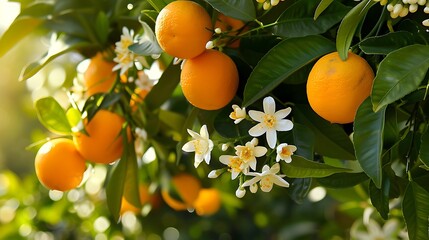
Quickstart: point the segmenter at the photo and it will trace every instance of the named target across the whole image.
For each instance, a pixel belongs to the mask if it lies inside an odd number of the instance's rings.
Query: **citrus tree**
[[[339,202],[358,203],[348,214],[354,220],[345,227],[357,239],[366,239],[370,237],[428,239],[429,193],[429,143],[427,98],[429,59],[429,4],[424,0],[382,1],[316,0],[221,0],[177,1],[161,0],[139,1],[106,0],[102,1],[77,1],[21,1],[21,12],[0,40],[0,55],[7,53],[18,42],[33,32],[50,38],[49,50],[39,60],[29,63],[21,72],[20,81],[28,80],[64,55],[75,53],[80,57],[68,60],[77,66],[56,91],[66,93],[66,100],[47,95],[36,99],[34,105],[40,121],[48,131],[47,136],[30,147],[37,150],[35,168],[40,182],[48,189],[64,191],[84,186],[94,168],[103,166],[107,171],[103,187],[109,214],[115,221],[120,221],[125,211],[137,212],[160,201],[151,199],[157,194],[171,208],[178,211],[195,209],[197,215],[214,217],[221,207],[233,212],[245,202],[248,207],[263,207],[254,200],[264,198],[290,207],[303,202],[311,190],[323,187]],[[272,211],[267,222],[278,220]],[[361,231],[373,229],[384,224],[370,234]],[[328,232],[318,237],[333,237]]]

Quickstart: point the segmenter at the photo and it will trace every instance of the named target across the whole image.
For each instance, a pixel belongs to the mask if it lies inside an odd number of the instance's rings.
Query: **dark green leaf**
[[[421,141],[419,155],[420,160],[428,167],[429,167],[429,147],[426,146],[429,146],[429,130],[426,130],[422,135],[421,137]]]
[[[392,52],[389,54],[381,61],[375,78],[371,95],[373,107],[376,112],[383,107],[401,98],[417,89],[417,88],[424,78],[429,68],[429,45],[416,45],[418,44],[408,46]]]
[[[54,133],[58,134],[62,134],[66,135],[71,133],[71,127],[68,121],[66,114],[64,110],[56,100],[52,97],[48,97],[39,99],[35,102],[35,106],[39,120],[47,129]]]
[[[329,176],[336,173],[350,172],[351,170],[349,169],[336,167],[321,163],[318,163],[313,161],[307,160],[299,156],[293,155],[292,158],[293,159],[291,163],[282,163],[281,167],[283,172],[287,177],[294,178],[310,178],[314,177],[317,178]]]
[[[389,207],[389,199],[390,183],[390,179],[388,178],[383,178],[382,184],[381,188],[377,188],[372,180],[369,185],[369,192],[372,205],[375,207],[380,214],[382,218],[386,220],[388,219]]]
[[[158,12],[159,12],[169,3],[173,1],[174,0],[148,0],[148,1],[153,8]]]
[[[315,137],[315,144],[314,148],[316,152],[324,156],[340,159],[345,159],[350,160],[355,159],[353,145],[350,139],[341,126],[336,124],[332,124],[325,120],[321,118],[307,105],[297,104],[293,110],[293,114],[295,122],[300,123],[307,126],[314,133]]]
[[[248,131],[253,125],[248,121],[244,120],[242,121],[238,124],[234,124],[234,119],[233,121],[230,117],[229,119],[229,114],[233,111],[232,108],[228,109],[229,108],[223,108],[217,115],[214,121],[214,127],[217,132],[223,137],[228,138],[235,138],[248,135]]]
[[[208,3],[214,8],[220,12],[227,16],[245,21],[252,21],[256,19],[256,13],[254,5],[253,0],[207,0]]]
[[[105,44],[107,40],[109,33],[109,20],[106,14],[102,11],[100,11],[99,13],[98,11],[97,17],[95,23],[95,31],[99,40],[101,44]]]
[[[377,4],[377,2],[370,0],[363,0],[346,14],[341,23],[338,30],[337,34],[336,43],[336,47],[341,59],[346,60],[348,55],[349,48],[350,46],[356,30],[361,21],[363,20],[366,15],[368,11],[373,5]]]
[[[180,79],[180,66],[176,65],[170,64],[167,68],[163,73],[159,81],[151,90],[146,97],[144,101],[147,105],[149,109],[153,110],[160,107],[164,102],[170,98],[176,87],[179,83]]]
[[[267,36],[263,35],[254,35],[256,36],[245,37],[241,39],[240,44],[240,57],[248,64],[252,66],[256,66],[259,61],[267,52],[281,41],[279,37],[272,35]]]
[[[358,184],[363,182],[368,179],[368,177],[365,173],[361,172],[362,173],[339,173],[333,174],[330,176],[322,178],[318,178],[317,181],[323,186],[330,188],[347,188],[352,187]]]
[[[304,36],[321,34],[325,32],[340,21],[345,16],[349,9],[349,8],[338,2],[332,2],[322,14],[315,21],[314,17],[314,13],[319,3],[319,0],[299,0],[284,11],[277,21],[277,24],[274,29],[275,34],[285,37],[302,37]]]
[[[354,133],[353,137],[356,153],[356,157],[365,173],[371,178],[377,188],[381,188],[382,182],[382,159],[381,159],[383,147],[383,135],[385,120],[385,113],[386,107],[375,113],[374,114],[369,97],[360,106],[357,112],[354,124]]]
[[[271,49],[258,63],[252,72],[245,87],[243,105],[248,106],[269,93],[272,90],[285,80],[290,75],[319,57],[335,50],[334,45],[330,40],[320,36],[306,36],[308,37],[296,38],[292,38],[284,40]]]
[[[325,11],[334,0],[321,0],[316,9],[314,13],[314,15],[313,19],[316,20],[320,15],[323,11]]]
[[[428,220],[429,212],[429,193],[424,189],[414,182],[410,182],[405,191],[402,206],[403,215],[407,226],[408,233],[410,240],[428,239],[428,228],[429,224]]]
[[[393,51],[401,48],[415,43],[414,37],[412,33],[403,31],[399,31],[395,32],[391,32],[381,36],[376,36],[367,38],[360,42],[359,46],[364,53],[368,54],[388,54]]]
[[[297,203],[303,203],[309,192],[312,184],[312,178],[296,178],[298,179],[294,179],[290,186],[290,190],[289,194],[292,199]]]
[[[291,132],[292,134],[292,143],[291,142],[287,142],[287,143],[292,144],[293,143],[297,148],[297,152],[296,150],[295,154],[303,157],[310,160],[313,160],[314,154],[314,150],[315,138],[314,134],[309,128],[304,125],[297,123],[295,123]],[[279,132],[279,139],[281,142],[283,132]],[[291,135],[289,132],[285,134]]]

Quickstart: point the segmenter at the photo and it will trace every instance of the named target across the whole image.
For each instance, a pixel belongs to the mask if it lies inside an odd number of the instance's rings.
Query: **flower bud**
[[[247,191],[243,188],[239,187],[236,191],[236,196],[239,198],[245,197],[244,196],[246,192]]]
[[[208,178],[213,178],[211,179],[216,178],[220,175],[218,171],[220,170],[213,170],[208,174]]]
[[[208,41],[206,44],[205,48],[207,49],[211,49],[214,48],[214,42],[212,41]]]
[[[251,193],[256,193],[258,189],[258,185],[255,183],[256,184],[252,184],[249,188]]]
[[[217,27],[219,28],[215,28],[214,32],[217,34],[221,34],[222,32],[221,28]]]
[[[415,13],[418,9],[418,5],[416,4],[411,4],[409,7],[409,12],[411,13]],[[428,10],[429,12],[429,7]]]

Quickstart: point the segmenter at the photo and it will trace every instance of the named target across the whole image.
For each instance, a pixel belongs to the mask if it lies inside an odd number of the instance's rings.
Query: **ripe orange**
[[[204,52],[206,44],[210,39],[212,35],[212,25],[210,16],[202,6],[192,1],[179,0],[170,3],[162,9],[157,17],[155,25],[155,31],[156,37],[161,48],[167,53],[178,58],[187,59],[195,57]]]
[[[193,202],[197,199],[199,192],[201,188],[201,184],[199,180],[193,176],[189,174],[185,173],[181,173],[172,177],[170,189],[161,189],[161,195],[167,205],[174,209],[178,211],[187,209],[193,207]]]
[[[84,83],[86,90],[86,94],[89,96],[93,95],[97,93],[101,93],[108,92],[114,84],[116,77],[116,73],[111,71],[115,64],[116,63],[106,60],[101,52],[99,52],[91,59],[87,69],[84,73],[83,77]]]
[[[54,139],[44,144],[38,151],[35,158],[35,172],[40,182],[46,187],[52,190],[66,191],[77,187],[81,182],[83,178],[83,175],[86,169],[85,159],[78,152],[72,140],[68,139]]]
[[[187,100],[196,107],[206,110],[217,110],[227,105],[232,100],[236,93],[238,87],[239,79],[238,71],[233,61],[225,54],[216,50],[206,50],[204,53],[192,59],[187,59],[184,64],[181,74],[181,79],[180,81],[183,93]]]
[[[87,133],[79,132],[74,135],[74,141],[78,150],[86,160],[96,163],[110,164],[121,157],[123,149],[123,142],[121,133],[122,127],[125,121],[124,118],[115,113],[105,110],[99,110],[89,122],[86,118],[84,121],[84,128]]]
[[[139,187],[139,194],[141,205],[150,204],[152,205],[152,207],[157,207],[159,204],[159,196],[154,194],[150,192],[148,186],[145,184],[140,184]],[[123,215],[124,213],[129,211],[135,213],[139,213],[140,209],[129,203],[123,196],[121,205],[120,214]]]
[[[222,38],[220,43],[217,44],[223,44],[223,43],[227,44],[228,47],[234,48],[238,48],[240,44],[240,39],[238,38],[234,39],[242,28],[246,25],[243,21],[226,16],[224,14],[220,13],[219,14],[216,21],[214,28],[219,28],[223,31],[221,32],[226,32],[226,37]]]
[[[348,57],[346,61],[342,61],[337,51],[324,56],[317,61],[313,67],[308,77],[307,86],[307,95],[310,105],[315,112],[323,118],[333,123],[338,123],[343,124],[353,122],[358,108],[360,105],[370,94],[374,78],[374,74],[372,69],[365,59],[349,51]]]
[[[221,200],[219,191],[215,188],[209,188],[205,189],[201,189],[197,198],[194,203],[194,207],[196,211],[197,214],[201,216],[206,215],[211,215],[219,211],[219,210],[221,206]]]

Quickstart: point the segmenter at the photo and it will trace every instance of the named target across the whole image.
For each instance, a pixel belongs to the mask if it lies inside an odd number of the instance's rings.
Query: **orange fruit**
[[[201,189],[197,198],[194,203],[194,207],[196,211],[197,214],[201,216],[206,215],[211,215],[219,211],[219,210],[221,206],[221,199],[219,191],[215,188],[209,188],[205,189]]]
[[[161,48],[167,53],[178,58],[187,59],[195,57],[204,52],[206,44],[211,38],[212,34],[212,25],[210,16],[202,6],[192,1],[181,0],[170,3],[162,9],[157,17],[155,25],[155,34]]]
[[[121,133],[123,124],[125,123],[125,119],[118,114],[105,110],[99,110],[88,123],[88,119],[83,120],[85,132],[79,132],[74,135],[74,141],[78,150],[85,159],[94,163],[99,163],[108,164],[117,160],[121,157],[123,149],[123,142]]]
[[[175,210],[186,210],[193,207],[193,202],[197,199],[199,192],[201,188],[201,184],[199,180],[193,176],[189,174],[185,173],[181,173],[172,177],[171,182],[170,189],[161,189],[161,195],[165,203],[169,206]]]
[[[234,48],[238,48],[240,44],[240,40],[239,38],[235,38],[241,29],[245,26],[245,22],[242,21],[225,15],[221,13],[219,13],[216,20],[214,28],[219,28],[223,31],[221,32],[226,32],[226,37],[222,38],[220,43],[219,44],[225,43],[229,47]]]
[[[130,106],[133,112],[137,110],[137,105],[135,104],[138,104],[142,102],[149,92],[148,90],[144,89],[142,89],[136,88],[133,95],[131,97],[130,102]]]
[[[111,70],[115,66],[114,62],[106,60],[102,53],[100,52],[93,57],[91,59],[87,69],[84,73],[83,77],[84,83],[86,90],[86,94],[89,96],[93,95],[97,93],[104,93],[109,91],[112,87],[116,79],[116,73]]]
[[[153,205],[152,206],[152,207],[156,207],[159,205],[159,201],[158,196],[152,193],[150,193],[148,186],[145,184],[140,184],[139,187],[139,195],[140,201],[142,205],[149,204]],[[120,213],[122,215],[126,212],[130,211],[131,212],[138,214],[141,210],[130,203],[124,198],[126,197],[122,197],[122,199]]]
[[[196,107],[206,110],[217,110],[227,105],[232,100],[236,93],[239,82],[239,78],[238,71],[232,59],[225,54],[216,50],[206,50],[204,53],[192,59],[187,59],[184,63],[180,78],[180,82],[182,89],[184,95],[189,102]]]
[[[332,123],[338,123],[343,124],[353,122],[358,108],[360,105],[370,94],[374,78],[374,73],[371,67],[365,59],[349,51],[348,57],[346,61],[342,61],[337,51],[324,56],[317,61],[311,70],[308,79],[306,88],[308,100],[312,108],[318,115]]]
[[[71,139],[61,139],[56,139],[46,142],[38,151],[35,158],[35,172],[40,182],[49,189],[53,190],[66,191],[75,188],[81,183],[86,167],[85,159],[80,155]]]

